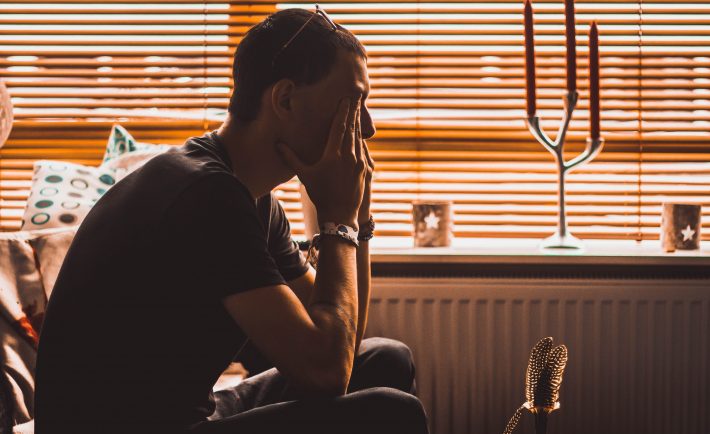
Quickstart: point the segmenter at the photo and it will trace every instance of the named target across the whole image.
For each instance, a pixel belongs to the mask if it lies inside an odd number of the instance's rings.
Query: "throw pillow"
[[[135,152],[139,150],[144,150],[126,129],[119,125],[114,125],[112,128],[104,155],[102,165],[126,153]]]
[[[32,187],[24,213],[21,230],[30,230],[72,226],[80,224],[93,205],[116,181],[116,175],[114,170],[102,167],[96,168],[68,162],[58,161],[40,160],[34,163],[34,174]]]
[[[119,125],[114,125],[111,132],[101,167],[111,169],[115,171],[117,181],[121,179],[140,167],[154,157],[174,147],[166,144],[154,144],[138,142],[133,137],[125,128]]]

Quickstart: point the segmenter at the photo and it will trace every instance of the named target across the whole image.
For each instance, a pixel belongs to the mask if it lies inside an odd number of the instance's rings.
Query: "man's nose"
[[[366,140],[371,138],[376,134],[376,129],[368,109],[363,105],[361,112],[361,116],[360,120],[361,128],[362,138]]]

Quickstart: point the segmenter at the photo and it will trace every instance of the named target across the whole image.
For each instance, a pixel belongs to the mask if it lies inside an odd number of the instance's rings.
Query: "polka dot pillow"
[[[23,218],[21,230],[27,230],[51,228],[79,225],[96,201],[115,183],[115,173],[112,169],[89,167],[73,163],[58,161],[40,160],[34,163],[34,174],[32,187]]]

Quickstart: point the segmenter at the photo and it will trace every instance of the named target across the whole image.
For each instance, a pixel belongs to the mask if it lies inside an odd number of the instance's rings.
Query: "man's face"
[[[295,92],[293,103],[294,116],[288,140],[293,149],[297,152],[305,163],[312,164],[318,161],[324,150],[331,125],[339,102],[344,98],[348,98],[354,103],[361,97],[361,130],[363,139],[370,139],[375,133],[375,127],[366,105],[366,100],[370,90],[369,82],[365,60],[356,54],[341,50],[337,54],[336,61],[331,71],[325,78],[312,85],[299,87]]]

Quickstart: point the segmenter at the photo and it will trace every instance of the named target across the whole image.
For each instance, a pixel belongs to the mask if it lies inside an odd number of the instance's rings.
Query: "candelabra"
[[[564,155],[565,138],[579,95],[576,89],[577,83],[575,9],[574,0],[564,0],[565,10],[565,17],[567,85],[567,94],[564,100],[564,115],[554,142],[543,130],[536,109],[536,83],[535,60],[534,27],[532,0],[525,0],[523,11],[524,22],[527,119],[528,128],[536,139],[556,158],[558,177],[558,221],[556,233],[543,241],[541,248],[568,249],[582,249],[582,242],[569,232],[566,219],[565,182],[566,174],[573,169],[594,159],[603,146],[603,141],[600,137],[599,70],[599,34],[596,22],[592,22],[589,33],[589,105],[590,134],[585,151],[571,160],[566,161]]]
[[[579,249],[583,247],[582,241],[570,233],[567,224],[565,190],[565,179],[568,172],[593,160],[602,150],[604,139],[600,138],[593,138],[587,139],[586,147],[584,151],[573,159],[566,161],[564,155],[565,140],[571,118],[578,99],[578,93],[574,91],[567,94],[564,103],[564,115],[556,137],[554,141],[546,134],[541,125],[540,119],[537,114],[528,115],[527,122],[528,128],[538,142],[542,144],[554,157],[557,165],[558,195],[558,218],[556,232],[542,242],[541,247],[545,249]]]

